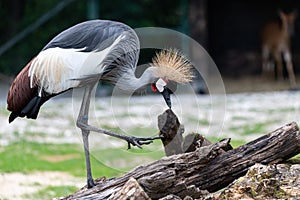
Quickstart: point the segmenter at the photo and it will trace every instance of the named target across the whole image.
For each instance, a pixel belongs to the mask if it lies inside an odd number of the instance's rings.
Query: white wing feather
[[[81,79],[90,75],[97,74],[101,74],[105,67],[102,62],[109,53],[114,46],[120,42],[120,40],[124,38],[121,34],[113,43],[112,45],[101,51],[95,52],[82,52],[83,49],[63,49],[58,47],[54,48],[50,48],[43,51],[39,53],[32,63],[28,75],[30,78],[30,87],[33,87],[35,80],[38,84],[40,89],[39,92],[40,97],[42,90],[50,94],[55,94],[78,86],[80,82],[75,79]]]

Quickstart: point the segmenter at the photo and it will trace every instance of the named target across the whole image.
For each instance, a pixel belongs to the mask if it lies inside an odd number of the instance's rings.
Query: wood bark
[[[167,156],[195,151],[197,147],[201,147],[209,145],[213,143],[211,142],[199,133],[192,133],[183,138],[184,128],[184,126],[180,124],[180,123],[177,117],[171,109],[168,109],[162,114],[158,116],[158,127],[160,131],[159,135],[162,137],[162,142],[164,146],[166,156]],[[232,149],[231,145],[229,143],[227,147],[223,147],[223,150],[227,151]]]
[[[171,194],[175,195],[181,198],[188,196],[195,198],[199,198],[205,191],[214,192],[224,187],[237,178],[245,174],[249,168],[256,163],[268,164],[273,163],[277,163],[292,157],[300,152],[300,136],[298,127],[296,123],[292,122],[276,130],[253,141],[234,149],[225,152],[221,149],[228,146],[230,139],[225,139],[219,142],[203,147],[198,148],[192,152],[166,157],[149,164],[138,167],[119,178],[114,178],[98,182],[96,181],[98,185],[88,190],[84,188],[74,194],[62,199],[104,199],[109,197],[119,191],[128,180],[132,177],[137,180],[139,184],[144,190],[150,198],[155,199],[161,198]]]
[[[166,156],[183,153],[182,145],[183,141],[183,137],[182,135],[184,131],[184,128],[180,123],[177,117],[170,108],[162,114],[158,116],[158,127],[160,131],[159,135],[163,137],[162,139],[161,139],[164,146]]]
[[[125,184],[121,189],[121,190],[114,194],[110,196],[109,200],[126,200],[130,199],[139,200],[149,200],[149,197],[141,187],[137,181],[133,178],[131,177]]]

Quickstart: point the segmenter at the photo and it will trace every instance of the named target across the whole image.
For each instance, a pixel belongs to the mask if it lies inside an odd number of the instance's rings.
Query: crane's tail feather
[[[42,103],[42,98],[38,96],[37,96],[33,98],[25,107],[21,112],[22,116],[23,114],[29,118],[36,119],[41,106],[43,102]]]
[[[27,118],[36,119],[39,112],[41,105],[46,101],[43,101],[42,97],[36,96],[29,101],[29,103],[19,112],[12,112],[9,117],[9,123],[10,123],[15,119],[18,117],[24,117],[26,116]]]
[[[16,118],[20,116],[15,112],[12,112],[9,117],[9,123],[10,123],[16,119]]]

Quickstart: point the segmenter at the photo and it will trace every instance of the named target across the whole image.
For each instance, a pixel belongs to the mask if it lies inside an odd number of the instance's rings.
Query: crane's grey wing
[[[106,20],[93,20],[80,23],[62,32],[51,40],[43,49],[44,50],[57,47],[65,49],[81,49],[82,52],[100,51],[106,48],[112,44],[116,38],[122,34],[132,34],[133,30],[128,26],[124,24],[117,22]]]
[[[91,71],[96,73],[85,74],[85,80],[90,79],[96,76],[102,75],[112,82],[114,82],[126,71],[133,71],[138,59],[139,49],[139,41],[134,31],[129,27],[121,23],[109,21],[97,20],[93,20],[76,25],[64,31],[51,40],[35,58],[23,69],[14,82],[8,95],[8,109],[12,112],[9,118],[10,123],[17,117],[26,117],[35,119],[42,104],[50,98],[74,87],[79,86],[68,81],[74,79],[80,79],[82,74],[78,73],[74,75],[72,68],[81,67],[78,57],[85,59],[84,54],[101,55],[102,51],[110,47],[107,56],[100,59],[96,58],[93,63],[89,63],[97,70]],[[67,58],[68,62],[73,62],[71,68],[60,60]],[[99,67],[104,67],[98,72],[102,74],[96,74]],[[23,95],[24,91],[29,94]],[[95,54],[89,52],[96,52]],[[81,81],[86,83],[88,81]]]
[[[113,83],[117,81],[120,76],[125,73],[133,73],[137,64],[139,53],[139,40],[135,32],[128,26],[122,23],[106,20],[92,20],[78,24],[64,31],[51,40],[43,49],[44,50],[57,47],[64,49],[76,49],[81,52],[93,52],[101,51],[111,46],[118,37],[121,37],[118,44],[113,47],[102,63],[104,67],[102,74],[102,79]]]

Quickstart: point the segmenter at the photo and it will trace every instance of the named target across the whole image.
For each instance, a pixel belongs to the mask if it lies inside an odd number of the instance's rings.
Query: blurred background
[[[121,21],[134,28],[145,27],[161,27],[173,29],[189,36],[201,44],[208,52],[216,64],[225,80],[225,85],[228,81],[227,92],[237,92],[241,90],[250,90],[254,88],[244,87],[237,88],[232,86],[230,80],[236,80],[246,77],[254,78],[261,74],[261,30],[264,24],[275,20],[279,21],[278,11],[291,12],[300,9],[300,2],[289,0],[244,1],[234,0],[227,1],[203,0],[179,0],[159,2],[155,0],[133,1],[118,0],[113,3],[109,1],[87,0],[44,1],[26,0],[2,0],[0,13],[2,20],[0,24],[1,33],[0,40],[0,80],[9,83],[14,76],[25,66],[27,62],[41,50],[43,46],[64,29],[83,21],[97,18]],[[292,38],[291,46],[295,71],[299,72],[300,55],[299,38],[297,34],[300,30],[300,17],[295,23],[295,34]],[[152,55],[141,52],[140,62],[149,61]],[[188,44],[183,44],[188,48]]]
[[[224,83],[226,94],[226,108],[212,111],[212,99],[202,79],[198,77],[193,85],[194,94],[179,95],[174,102],[174,111],[179,117],[180,122],[186,126],[186,133],[199,132],[214,141],[231,136],[233,145],[236,147],[271,131],[291,121],[298,121],[300,116],[300,92],[296,90],[290,91],[290,85],[286,68],[284,72],[285,79],[277,80],[273,77],[262,77],[261,34],[262,26],[271,21],[280,21],[279,10],[289,13],[300,9],[300,2],[291,0],[254,0],[250,1],[232,0],[223,1],[211,0],[113,0],[0,0],[0,7],[0,159],[0,199],[48,199],[72,193],[85,184],[85,167],[83,151],[80,135],[75,125],[74,109],[77,110],[81,99],[71,98],[71,93],[47,102],[42,108],[37,120],[17,119],[12,125],[7,122],[9,113],[6,109],[6,96],[10,85],[17,74],[53,37],[70,26],[91,19],[105,19],[123,22],[133,28],[150,27],[162,27],[177,31],[190,37],[203,46],[215,63]],[[116,100],[113,109],[111,104],[112,100],[107,95],[111,92],[101,93],[102,98],[94,99],[95,110],[93,122],[103,128],[133,135],[155,135],[158,131],[156,124],[157,116],[166,109],[152,102],[163,102],[162,97],[145,95]],[[161,143],[158,141],[142,150],[133,149],[127,152],[125,142],[106,137],[99,137],[94,135],[92,141],[92,168],[95,177],[105,176],[109,177],[118,176],[138,165],[158,159],[164,155]],[[300,83],[300,16],[294,22],[295,33],[291,39],[292,58],[298,88]],[[142,50],[139,63],[149,63],[154,51]],[[193,46],[183,42],[181,47],[191,52],[189,56],[192,60],[199,60],[200,56],[193,51]],[[213,112],[220,113],[221,120],[213,118]],[[114,88],[104,85],[109,91]],[[80,97],[80,93],[74,95]]]

